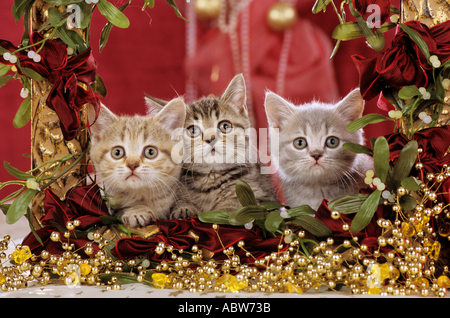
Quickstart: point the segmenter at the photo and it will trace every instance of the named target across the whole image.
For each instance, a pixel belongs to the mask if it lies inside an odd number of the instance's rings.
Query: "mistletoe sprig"
[[[0,208],[6,216],[6,222],[9,224],[15,224],[27,211],[27,216],[30,210],[29,206],[34,197],[49,186],[54,182],[70,172],[73,167],[77,165],[80,161],[87,154],[88,146],[81,154],[71,154],[59,159],[52,160],[44,163],[35,168],[25,172],[11,166],[8,162],[4,161],[4,166],[7,171],[18,180],[13,180],[0,183],[0,189],[10,185],[17,185],[21,188],[0,200]],[[10,200],[14,201],[10,204],[4,204]],[[72,160],[74,161],[70,164],[67,163]]]
[[[320,238],[332,236],[332,232],[327,226],[313,217],[316,211],[307,205],[292,208],[274,201],[266,201],[258,205],[256,201],[255,196],[249,185],[244,181],[239,179],[236,183],[236,194],[239,201],[243,207],[232,212],[220,210],[216,211],[210,211],[200,214],[199,218],[201,222],[210,223],[223,224],[237,226],[244,226],[249,230],[254,226],[258,227],[274,236],[278,233],[282,235],[287,228],[287,223],[290,222],[300,226],[315,236]]]

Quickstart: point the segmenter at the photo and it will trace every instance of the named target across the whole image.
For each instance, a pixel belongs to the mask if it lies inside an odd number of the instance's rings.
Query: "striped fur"
[[[155,116],[116,116],[103,105],[98,121],[92,127],[92,136],[90,156],[94,166],[96,175],[102,183],[106,193],[112,200],[114,212],[121,216],[124,223],[133,227],[146,225],[156,219],[168,219],[171,208],[176,200],[176,190],[179,185],[179,179],[181,168],[180,164],[173,161],[171,154],[172,148],[177,142],[173,135],[173,130],[183,127],[185,118],[185,105],[182,99],[174,99]],[[158,151],[154,158],[148,158],[144,155],[144,151],[149,145]],[[113,150],[121,146],[126,154],[120,159],[113,158]]]
[[[250,153],[254,148],[249,137],[244,132],[250,128],[250,123],[247,110],[244,78],[239,73],[230,83],[228,87],[220,97],[205,97],[187,106],[184,140],[184,155],[180,180],[187,190],[179,193],[179,204],[175,206],[171,214],[172,218],[183,218],[195,216],[210,210],[218,210],[233,211],[241,206],[236,196],[235,189],[235,183],[237,179],[241,179],[248,183],[255,193],[258,202],[269,200],[276,200],[273,189],[270,175],[260,175],[260,165],[256,160],[252,161]],[[195,125],[203,131],[198,137],[192,138],[189,134],[189,128]],[[218,127],[224,122],[228,122],[233,127],[230,133],[222,133]]]

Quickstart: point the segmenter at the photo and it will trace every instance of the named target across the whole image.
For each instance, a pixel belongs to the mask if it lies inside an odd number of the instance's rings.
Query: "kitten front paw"
[[[148,206],[144,205],[139,205],[128,208],[125,208],[121,218],[123,223],[131,227],[143,227],[147,225],[151,222],[155,220],[153,213]]]
[[[174,220],[183,219],[191,219],[189,218],[199,216],[200,212],[197,207],[189,203],[185,203],[187,204],[180,205],[176,207],[171,211],[170,215],[170,219]]]

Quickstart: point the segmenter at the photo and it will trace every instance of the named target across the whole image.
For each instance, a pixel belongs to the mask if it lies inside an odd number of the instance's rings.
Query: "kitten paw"
[[[155,218],[152,212],[148,206],[144,205],[137,205],[123,210],[123,214],[121,218],[123,223],[131,227],[143,227],[147,225],[151,222],[155,220]]]
[[[173,209],[170,214],[170,219],[174,220],[181,219],[190,219],[191,217],[195,217],[199,215],[200,214],[198,209],[194,206],[190,204],[180,206]]]

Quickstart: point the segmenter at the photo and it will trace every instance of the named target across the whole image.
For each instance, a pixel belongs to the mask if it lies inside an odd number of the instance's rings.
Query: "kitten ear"
[[[96,140],[100,140],[102,131],[117,120],[117,116],[113,113],[103,104],[101,104],[100,111],[98,115],[98,117],[95,123],[91,126],[90,127],[91,137],[95,139]],[[88,113],[89,118],[95,118],[95,114]],[[89,109],[88,107],[88,111],[90,111]]]
[[[149,96],[145,94],[144,99],[145,99],[145,103],[147,107],[147,115],[149,116],[153,116],[157,114],[166,104],[167,106],[168,101],[166,101],[153,97]]]
[[[364,101],[361,95],[359,87],[352,91],[340,102],[338,104],[336,108],[336,112],[341,116],[348,119],[352,121],[362,117],[364,109]]]
[[[224,92],[221,96],[220,99],[225,102],[229,103],[240,113],[247,112],[246,99],[247,101],[245,82],[244,78],[242,74],[238,74],[233,78]]]
[[[272,92],[267,91],[265,97],[265,108],[267,117],[269,124],[272,128],[277,128],[282,129],[284,122],[292,116],[293,112],[293,106],[287,101],[280,96]]]
[[[166,130],[175,140],[178,139],[180,133],[184,128],[186,112],[186,106],[182,97],[174,99],[167,103],[155,117],[162,125]]]

